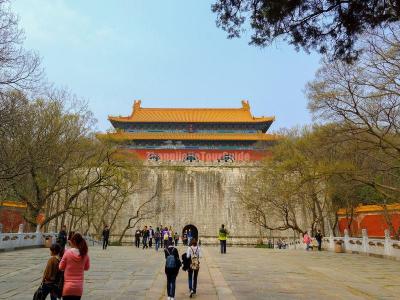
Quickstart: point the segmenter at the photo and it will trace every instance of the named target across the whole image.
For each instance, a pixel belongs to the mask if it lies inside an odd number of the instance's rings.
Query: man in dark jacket
[[[63,254],[65,249],[65,246],[67,242],[67,238],[66,225],[63,225],[61,228],[61,229],[58,234],[57,241],[58,245],[59,244],[61,248],[60,254],[60,256],[61,258]]]
[[[143,249],[148,248],[147,241],[148,241],[149,233],[147,226],[145,226],[142,232],[142,237]]]
[[[316,241],[317,239],[318,246],[318,250],[321,251],[322,249],[322,234],[320,230],[318,230],[315,236]]]
[[[137,229],[135,233],[135,246],[138,248],[140,248],[140,243],[141,233],[140,229]]]
[[[108,225],[105,225],[104,229],[102,233],[103,241],[103,249],[104,251],[107,247],[109,242],[109,237],[110,231]]]

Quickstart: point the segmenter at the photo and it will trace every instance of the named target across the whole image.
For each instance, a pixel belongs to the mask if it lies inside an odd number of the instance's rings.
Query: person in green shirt
[[[226,244],[228,232],[225,228],[224,224],[222,224],[220,229],[219,230],[218,238],[220,242],[220,244],[221,254],[226,254]]]

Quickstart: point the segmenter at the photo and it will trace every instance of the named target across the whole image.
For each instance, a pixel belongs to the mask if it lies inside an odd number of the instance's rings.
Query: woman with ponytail
[[[59,265],[60,270],[64,271],[64,284],[63,288],[62,297],[65,300],[80,300],[83,293],[84,271],[89,270],[90,264],[90,260],[88,254],[88,247],[86,242],[80,233],[76,233],[71,237],[70,241],[71,249],[66,250]]]

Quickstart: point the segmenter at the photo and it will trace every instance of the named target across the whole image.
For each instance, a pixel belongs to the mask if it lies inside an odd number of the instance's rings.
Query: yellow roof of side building
[[[363,213],[382,212],[383,210],[383,205],[361,205],[354,208],[354,213]],[[394,204],[387,204],[386,206],[389,212],[390,211],[400,211],[400,203],[396,203]],[[337,211],[338,215],[346,215],[346,209],[342,208]]]
[[[135,100],[132,113],[131,115],[126,117],[116,116],[108,116],[109,121],[120,122],[134,122],[143,123],[147,122],[164,123],[170,122],[175,123],[254,123],[274,122],[275,118],[273,117],[255,117],[251,114],[249,102],[243,99],[241,108],[145,108],[141,107],[141,100]]]
[[[0,206],[5,207],[22,208],[26,208],[27,206],[27,204],[25,203],[13,201],[0,201]]]
[[[114,132],[116,133],[102,134],[97,134],[98,138],[107,138],[112,140],[116,142],[120,142],[132,140],[215,140],[219,141],[223,140],[234,141],[274,141],[280,138],[276,135],[257,133],[242,134],[238,133],[185,133],[163,132],[139,132],[135,133],[125,132]]]

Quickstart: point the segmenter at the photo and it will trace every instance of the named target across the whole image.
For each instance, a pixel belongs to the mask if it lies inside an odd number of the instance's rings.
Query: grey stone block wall
[[[244,209],[239,198],[238,189],[243,187],[246,176],[250,176],[258,170],[257,166],[252,165],[246,166],[241,165],[213,166],[195,165],[173,166],[147,166],[143,172],[140,184],[141,190],[135,194],[127,207],[121,214],[115,227],[116,231],[120,231],[126,223],[130,215],[135,213],[138,205],[151,198],[158,187],[160,192],[149,208],[156,214],[151,218],[140,222],[137,227],[148,225],[155,227],[161,225],[171,227],[181,235],[184,225],[193,224],[198,230],[200,238],[204,237],[204,241],[211,242],[216,238],[221,224],[225,224],[231,236],[241,244],[250,243],[254,244],[259,236],[259,228],[250,222],[249,215]],[[125,241],[131,240],[134,230],[130,230]]]

